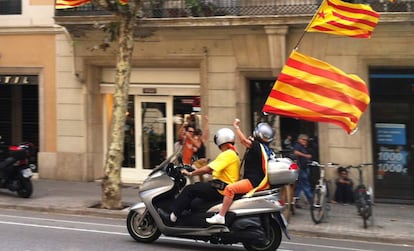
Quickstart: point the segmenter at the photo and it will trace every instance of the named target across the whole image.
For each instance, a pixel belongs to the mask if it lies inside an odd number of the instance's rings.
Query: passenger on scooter
[[[205,220],[211,224],[225,224],[225,216],[233,201],[235,194],[245,194],[254,189],[254,191],[258,191],[266,189],[270,187],[267,177],[265,173],[263,163],[270,154],[270,150],[269,143],[273,140],[274,134],[273,130],[269,124],[265,123],[259,123],[253,131],[253,137],[247,138],[239,128],[240,120],[236,118],[233,124],[237,135],[241,142],[247,149],[244,159],[245,160],[244,171],[244,176],[242,180],[227,186],[224,191],[224,197],[222,206],[219,213]],[[266,151],[266,155],[263,151]]]
[[[213,187],[213,184],[231,184],[239,180],[240,166],[240,160],[238,154],[234,145],[235,141],[235,134],[230,128],[222,128],[215,133],[214,141],[221,151],[221,153],[211,162],[205,166],[190,172],[184,169],[182,173],[188,176],[193,176],[208,173],[212,174],[213,181],[218,181],[217,183],[207,182],[200,182],[186,186],[176,199],[174,201],[172,205],[172,213],[167,213],[159,207],[158,211],[165,223],[174,224],[181,215],[184,210],[190,207],[192,201],[196,198],[200,198],[206,201],[219,201],[223,199],[223,191],[224,187],[220,190]]]

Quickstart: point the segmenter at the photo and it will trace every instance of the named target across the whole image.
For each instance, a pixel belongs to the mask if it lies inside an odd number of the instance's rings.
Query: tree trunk
[[[119,209],[123,207],[122,202],[121,175],[121,171],[123,158],[124,136],[124,126],[126,117],[128,96],[131,68],[132,55],[134,46],[134,29],[136,20],[134,14],[123,14],[120,16],[119,23],[118,48],[115,83],[114,100],[110,132],[109,143],[104,170],[104,175],[102,183],[102,202],[101,207],[108,209]]]

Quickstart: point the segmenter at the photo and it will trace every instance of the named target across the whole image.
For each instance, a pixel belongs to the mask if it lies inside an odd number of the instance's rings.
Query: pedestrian
[[[227,185],[224,191],[224,196],[222,205],[219,213],[205,220],[211,224],[225,224],[225,216],[233,201],[235,194],[244,194],[253,191],[258,191],[266,189],[270,187],[267,177],[266,168],[264,165],[270,156],[271,151],[269,145],[269,143],[273,141],[274,134],[273,130],[269,124],[265,123],[259,123],[253,131],[253,137],[249,137],[247,138],[241,130],[239,125],[241,120],[235,119],[233,124],[237,135],[240,141],[247,149],[247,151],[244,157],[244,172],[243,179],[232,184]]]
[[[204,117],[203,126],[203,130],[202,130],[199,128],[195,129],[195,131],[194,135],[200,143],[200,145],[199,147],[195,149],[194,155],[194,159],[198,160],[201,159],[205,159],[206,157],[206,145],[208,140],[209,132],[208,117],[206,114]]]
[[[194,149],[193,157],[194,161],[193,160],[192,166],[195,168],[200,168],[206,165],[207,165],[208,161],[206,153],[206,147],[208,139],[209,133],[209,132],[208,118],[206,114],[204,117],[203,126],[203,131],[199,128],[195,129],[195,131],[194,136],[200,141],[200,145],[199,147]],[[202,182],[208,179],[209,178],[207,174],[203,174],[205,175],[199,175],[198,177],[194,177],[195,179],[191,178],[190,180],[194,183],[197,179]]]
[[[282,149],[285,150],[291,150],[293,149],[292,140],[292,135],[288,134],[287,134],[285,139],[283,140],[282,145]]]
[[[185,165],[191,165],[193,161],[193,156],[195,151],[199,148],[201,144],[201,140],[197,137],[194,136],[195,130],[195,128],[190,123],[186,122],[184,122],[182,126],[179,130],[179,141],[182,147],[181,152],[182,163]]]
[[[183,174],[189,177],[206,173],[211,173],[213,180],[209,182],[199,182],[185,186],[183,190],[173,202],[172,205],[172,213],[167,213],[159,207],[158,211],[165,223],[170,225],[174,224],[181,215],[184,210],[190,207],[192,201],[197,198],[201,198],[205,201],[219,201],[223,199],[223,190],[227,184],[231,184],[239,180],[240,166],[240,160],[238,154],[234,145],[235,141],[235,134],[230,128],[222,128],[215,133],[214,142],[219,148],[221,152],[215,159],[207,165],[203,167],[190,172],[184,169],[182,171]],[[220,188],[216,187],[220,184]]]
[[[353,181],[352,179],[348,177],[348,172],[346,168],[340,167],[339,166],[338,171],[339,176],[335,181],[336,186],[335,195],[335,201],[338,203],[348,204],[352,204],[354,202],[353,191]]]
[[[299,166],[299,173],[295,188],[295,194],[296,200],[300,197],[302,190],[310,205],[314,204],[313,203],[313,197],[312,190],[309,179],[309,170],[308,163],[311,161],[312,157],[308,148],[308,143],[309,137],[305,134],[300,134],[297,141],[293,147],[293,153],[297,159],[297,163]],[[297,208],[302,208],[298,203],[294,203]]]

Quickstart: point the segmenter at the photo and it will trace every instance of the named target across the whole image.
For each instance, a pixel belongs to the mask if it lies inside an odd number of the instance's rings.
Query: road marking
[[[51,219],[35,217],[17,216],[15,216],[0,214],[0,217],[10,218],[23,219],[35,220],[42,221],[47,221],[65,223],[73,223],[87,225],[104,226],[117,227],[121,228],[125,228],[125,225],[116,225],[101,223],[84,222],[80,221],[61,220],[57,219]]]
[[[317,247],[333,249],[344,250],[361,251],[374,251],[376,250],[362,249],[354,248],[350,248],[334,246],[324,245],[320,245],[305,243],[287,242],[282,243],[284,244],[288,244],[302,246],[306,246]]]
[[[94,230],[78,228],[74,228],[62,227],[46,225],[32,224],[14,222],[0,221],[0,224],[13,225],[21,226],[34,227],[43,228],[54,229],[72,231],[88,232],[104,234],[116,235],[129,236],[129,234],[125,233],[106,231]],[[186,241],[184,242],[195,243],[205,243],[203,242],[199,242],[195,240],[189,239],[185,239],[170,237],[166,237],[164,236],[159,239],[172,240],[181,242]],[[284,251],[291,251],[293,250],[283,249],[279,249],[277,250]],[[231,246],[242,247],[242,245],[237,244]],[[209,244],[210,246],[209,242],[204,244]]]
[[[106,231],[96,230],[84,229],[80,228],[76,228],[62,227],[46,225],[33,224],[23,223],[14,222],[0,221],[0,224],[12,225],[25,226],[32,227],[45,228],[63,230],[76,231],[85,232],[100,233],[104,234],[119,235],[130,235],[126,233],[116,232]]]
[[[190,239],[186,239],[174,237],[168,237],[163,235],[160,239],[172,241],[183,242],[192,243],[196,243],[208,245],[212,245],[216,246],[216,244],[207,243],[203,241],[196,240]],[[223,246],[228,246],[244,248],[243,245],[239,244],[220,244]],[[288,249],[283,249],[279,248],[276,250],[281,251],[292,251],[294,250]]]
[[[405,247],[414,247],[414,245],[406,244],[391,243],[387,242],[383,242],[367,240],[346,239],[333,238],[325,237],[315,237],[307,236],[309,237],[303,236],[301,237],[310,238],[315,238],[327,240],[332,240],[342,242],[346,242],[344,243],[350,242],[354,242],[379,245],[385,246],[384,245],[390,246]],[[290,241],[289,242],[285,242],[286,244],[290,244],[289,243],[301,245],[303,243],[298,243]]]

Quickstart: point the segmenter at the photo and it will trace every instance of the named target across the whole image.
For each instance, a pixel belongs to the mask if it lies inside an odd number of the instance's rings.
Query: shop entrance
[[[173,117],[172,96],[130,96],[129,99],[128,111],[126,115],[124,146],[124,157],[122,173],[122,181],[135,177],[146,177],[150,171],[164,160],[167,156],[173,152]]]
[[[0,75],[0,158],[2,158],[1,153],[10,145],[18,144],[25,141],[28,141],[34,144],[37,148],[39,144],[39,109],[38,86],[38,75]],[[37,162],[37,156],[35,153],[30,161],[36,164]]]
[[[122,165],[121,179],[125,183],[142,181],[149,173],[153,169],[169,156],[173,154],[175,150],[174,145],[178,138],[178,130],[181,126],[185,118],[191,115],[197,115],[197,121],[200,122],[199,118],[201,110],[199,105],[200,101],[199,96],[152,96],[130,95],[128,99],[128,110],[126,114],[124,146],[124,159]]]
[[[371,116],[373,137],[373,146],[375,166],[374,170],[375,188],[375,197],[377,201],[414,202],[414,163],[413,159],[414,149],[414,69],[390,69],[376,68],[370,70],[371,106]]]

